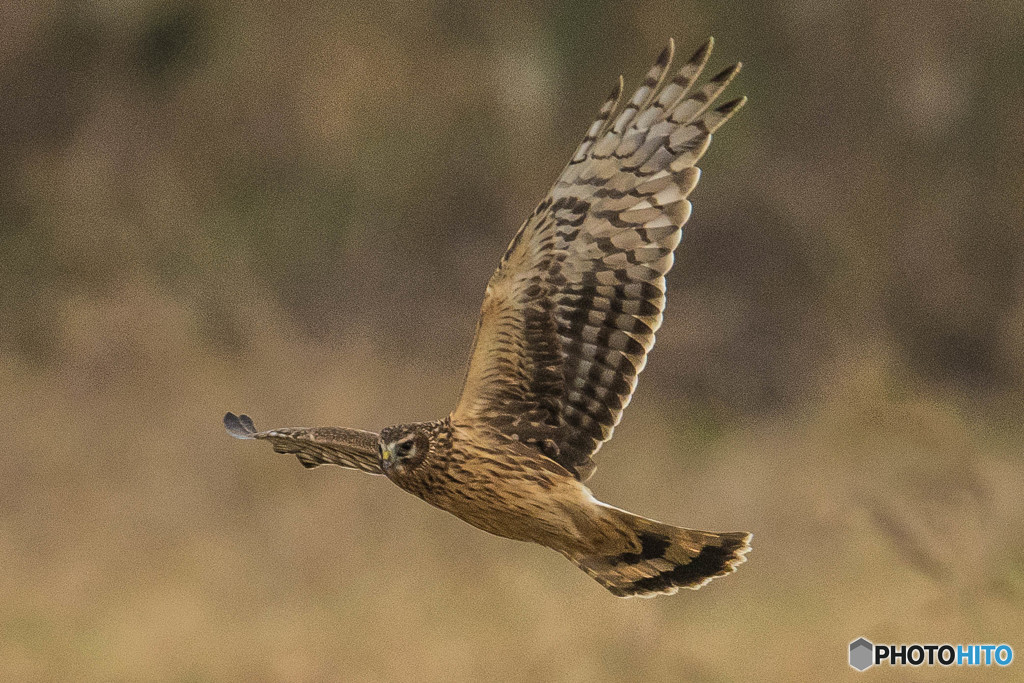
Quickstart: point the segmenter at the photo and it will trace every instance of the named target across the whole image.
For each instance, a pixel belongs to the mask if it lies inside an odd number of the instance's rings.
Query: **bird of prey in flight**
[[[387,477],[403,489],[485,531],[510,539],[535,542],[556,550],[618,597],[650,596],[699,587],[734,570],[746,559],[751,533],[716,533],[677,527],[636,515],[598,501],[583,483],[594,471],[593,455],[609,440],[629,401],[663,318],[667,274],[692,206],[687,198],[701,176],[697,165],[717,129],[745,104],[743,97],[716,106],[716,100],[740,69],[737,63],[699,86],[695,85],[713,47],[711,39],[675,72],[669,74],[674,48],[671,40],[626,105],[620,109],[622,77],[551,190],[516,233],[487,285],[462,393],[454,411],[438,421],[390,426],[377,433],[336,427],[256,429],[248,416],[228,413],[223,422],[233,437],[268,441],[277,452],[295,454],[305,467],[333,464]]]

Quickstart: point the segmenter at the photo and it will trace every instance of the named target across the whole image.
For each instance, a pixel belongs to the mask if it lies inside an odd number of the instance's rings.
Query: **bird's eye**
[[[408,440],[400,443],[396,445],[396,449],[398,453],[403,454],[407,454],[411,450],[412,446],[412,441]]]

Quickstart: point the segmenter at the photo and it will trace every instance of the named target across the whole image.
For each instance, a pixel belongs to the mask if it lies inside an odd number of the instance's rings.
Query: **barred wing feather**
[[[746,102],[743,97],[714,108],[710,107],[740,69],[733,65],[697,89],[692,89],[713,47],[710,40],[666,82],[673,51],[671,41],[626,106],[618,112],[621,80],[550,192],[516,234],[488,284],[462,395],[451,419],[456,423],[482,423],[534,446],[584,480],[594,471],[593,455],[611,435],[629,401],[661,323],[665,302],[665,279],[691,207],[687,197],[700,179],[696,164],[709,146],[712,134]]]

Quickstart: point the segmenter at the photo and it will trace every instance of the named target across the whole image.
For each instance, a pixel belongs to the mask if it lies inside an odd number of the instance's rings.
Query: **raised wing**
[[[331,427],[303,428],[284,428],[258,432],[250,418],[244,414],[238,415],[228,412],[224,418],[224,425],[230,435],[240,439],[257,439],[269,441],[276,453],[295,454],[303,466],[309,468],[324,464],[333,464],[373,474],[382,474],[378,457],[378,433],[359,430]]]
[[[592,456],[610,437],[630,399],[661,322],[665,303],[665,279],[691,207],[687,198],[701,175],[695,165],[707,149],[713,133],[747,101],[741,97],[713,109],[709,107],[741,68],[737,63],[694,91],[690,89],[706,63],[713,44],[710,39],[666,84],[665,80],[674,50],[670,42],[624,109],[616,114],[622,85],[621,80],[550,192],[516,234],[487,286],[464,389],[451,420],[466,424],[481,422],[536,447],[584,480],[594,469]]]

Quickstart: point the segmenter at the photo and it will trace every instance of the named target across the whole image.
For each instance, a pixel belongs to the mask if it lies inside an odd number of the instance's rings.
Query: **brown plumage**
[[[596,500],[583,483],[594,471],[593,455],[611,435],[631,397],[661,322],[665,303],[665,279],[691,208],[687,197],[700,177],[696,164],[709,145],[712,133],[746,102],[742,97],[712,109],[712,104],[740,69],[737,64],[690,92],[712,49],[710,40],[666,82],[673,51],[671,41],[626,106],[618,111],[622,78],[551,191],[516,234],[487,286],[463,392],[454,412],[442,421],[388,427],[379,434],[338,428],[256,430],[248,416],[228,413],[224,424],[235,437],[269,440],[277,452],[296,454],[307,468],[326,462],[386,476],[403,489],[485,531],[511,539],[536,542],[559,551],[618,597],[675,593],[679,587],[696,588],[735,569],[749,549],[750,533],[713,533],[670,526],[625,512]]]

